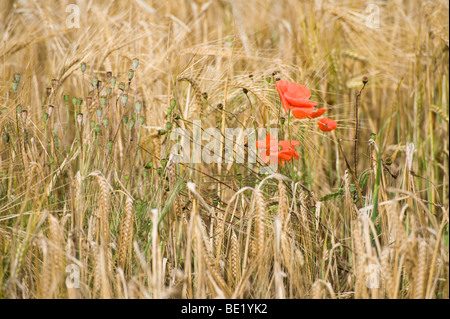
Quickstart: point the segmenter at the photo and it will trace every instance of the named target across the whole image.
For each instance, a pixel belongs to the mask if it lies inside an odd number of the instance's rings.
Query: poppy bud
[[[172,108],[168,108],[167,111],[167,115],[171,115],[172,111]]]
[[[78,99],[75,97],[72,98],[72,103],[75,108],[78,102]]]
[[[98,84],[98,80],[99,81],[97,77],[94,77],[92,80],[92,84],[94,88],[97,88]]]
[[[370,136],[371,141],[372,140],[376,140],[376,133],[371,133]]]
[[[14,76],[14,81],[18,83],[20,83],[21,75],[19,73],[15,73]]]
[[[138,68],[139,64],[139,59],[135,58],[134,58],[132,62],[133,68],[135,70]]]
[[[280,122],[283,126],[285,122],[285,118],[283,117],[280,118]]]
[[[112,76],[114,77],[111,77],[110,82],[113,88],[114,86],[115,88],[116,83],[116,79],[117,81],[116,77]]]
[[[247,95],[248,93],[248,89],[244,88],[243,89],[243,93]]]
[[[139,119],[140,126],[141,124],[142,126],[145,122],[145,117],[141,116]]]
[[[174,119],[179,120],[181,117],[179,114],[174,114]]]
[[[160,135],[164,135],[168,132],[166,130],[162,129],[158,131],[158,134]]]
[[[98,134],[101,132],[101,126],[97,124],[96,126],[95,124],[95,133]]]
[[[48,116],[50,117],[53,111],[54,107],[53,105],[49,105],[48,108]]]
[[[95,125],[95,121],[93,120],[91,120],[90,123],[91,128],[94,129],[96,124]]]
[[[176,103],[176,102],[173,98],[170,102],[170,107],[173,108],[175,107]]]
[[[164,168],[167,164],[167,159],[161,159],[161,164]]]
[[[84,63],[81,63],[81,70],[83,74],[86,70],[86,63],[82,62]]]
[[[64,100],[66,104],[69,103],[69,95],[65,94],[64,96]]]
[[[125,83],[121,82],[120,81],[118,88],[119,86],[119,90],[124,91],[125,89]]]
[[[12,88],[14,92],[17,92],[18,88],[18,84],[20,83],[16,82],[12,82]]]
[[[266,78],[267,83],[271,83],[271,78],[269,77]]]
[[[135,104],[135,108],[137,113],[139,114],[140,113],[142,109],[142,105],[143,105],[141,101],[137,101]]]
[[[77,116],[77,121],[80,127],[82,125],[83,119],[83,115],[82,113],[78,113]]]
[[[127,125],[129,119],[128,116],[123,116],[122,120],[124,125]]]
[[[107,148],[110,149],[111,149],[113,145],[113,141],[109,141],[107,144]]]
[[[22,114],[22,119],[25,124],[27,119],[28,114],[27,110],[23,110],[21,114]]]
[[[78,106],[82,106],[81,105],[83,101],[83,99],[82,98],[78,98],[77,103]]]
[[[167,130],[171,130],[172,128],[172,123],[171,122],[167,122],[166,125]]]
[[[223,109],[223,104],[222,103],[218,103],[216,107],[221,110]]]

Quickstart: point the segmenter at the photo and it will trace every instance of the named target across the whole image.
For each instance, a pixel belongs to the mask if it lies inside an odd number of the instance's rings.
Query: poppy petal
[[[324,114],[327,110],[326,108],[322,108],[318,109],[319,110],[313,112],[311,115],[312,118],[316,118],[319,117]]]
[[[281,80],[276,82],[276,88],[278,92],[284,109],[286,113],[287,113],[290,107],[290,106],[289,102],[287,102],[284,96],[284,95],[287,90],[287,81],[281,81]]]
[[[280,141],[279,144],[281,146],[282,150],[284,149],[293,148],[299,145],[300,143],[299,141],[291,140],[287,140],[285,141]]]
[[[293,96],[289,95],[289,92],[284,96],[287,101],[292,107],[293,108],[299,107],[300,108],[312,108],[318,105],[318,102],[310,101],[307,99],[300,98]]]
[[[292,114],[295,118],[300,119],[311,118],[312,113],[314,112],[314,108],[293,108],[292,110]]]
[[[328,118],[323,118],[318,121],[319,128],[323,131],[326,132],[331,131],[337,128],[337,124],[336,121],[333,120]]]
[[[287,91],[288,95],[300,99],[306,100],[310,98],[311,96],[311,91],[306,87],[300,84],[294,82],[286,81]]]

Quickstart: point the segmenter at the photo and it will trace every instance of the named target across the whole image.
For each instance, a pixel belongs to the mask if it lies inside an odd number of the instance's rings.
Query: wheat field
[[[372,4],[361,0],[275,0],[67,1],[0,0],[0,299],[83,298],[118,298],[379,299],[443,299],[449,297],[449,5],[447,1],[379,1]],[[225,128],[277,128],[279,138],[299,140],[298,157],[270,174],[260,173],[261,163],[198,163],[174,160],[172,132],[179,127],[194,135],[196,121],[201,119],[202,129],[217,128],[222,154]],[[338,125],[336,131],[322,132],[313,120],[296,118],[284,112],[275,84],[279,80],[301,83],[312,90],[312,97]],[[231,154],[250,150],[250,139],[232,144]]]

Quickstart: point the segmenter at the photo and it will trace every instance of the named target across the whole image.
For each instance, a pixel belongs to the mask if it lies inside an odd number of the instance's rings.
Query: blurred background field
[[[270,0],[76,1],[54,1],[0,0],[0,298],[448,298],[449,268],[449,168],[449,5],[447,1],[331,1]],[[280,139],[299,139],[299,158],[280,168],[277,175],[259,175],[260,164],[196,164],[172,162],[170,132],[179,126],[193,133],[193,120],[202,120],[202,128],[279,128]],[[284,112],[274,84],[278,79],[298,82],[312,89],[312,97],[338,124],[336,131],[321,132],[313,121],[292,119]],[[247,145],[235,143],[234,152]]]

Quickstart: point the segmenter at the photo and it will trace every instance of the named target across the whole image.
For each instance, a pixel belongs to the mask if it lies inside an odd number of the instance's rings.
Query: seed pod
[[[145,122],[145,117],[141,116],[139,119],[140,126],[141,124],[142,126]]]
[[[112,76],[112,72],[111,71],[107,71],[109,72],[106,72],[106,76],[108,81],[111,81]]]
[[[94,129],[96,125],[95,121],[93,120],[91,120],[90,123],[91,128]]]
[[[124,91],[125,89],[125,83],[121,82],[120,81],[118,88],[119,86],[119,90]]]
[[[77,103],[78,106],[82,106],[81,105],[83,101],[83,99],[82,98],[78,98]]]
[[[81,63],[81,70],[83,74],[86,70],[86,63],[82,62],[84,63]]]
[[[95,124],[95,133],[98,134],[101,132],[101,126],[97,124],[96,126]]]
[[[135,70],[138,68],[139,64],[139,59],[135,58],[134,58],[132,62],[133,68]]]
[[[128,80],[129,82],[133,79],[134,75],[134,71],[133,69],[129,69],[128,74]]]
[[[168,108],[167,111],[167,115],[169,115],[170,116],[172,112],[172,108]]]
[[[146,168],[144,169],[149,169],[153,168],[153,163],[151,162],[147,162],[149,163],[146,163],[144,167]]]
[[[125,107],[128,101],[128,96],[127,94],[123,94],[122,97],[122,101],[121,99],[123,107]]]
[[[102,108],[98,108],[97,111],[97,112],[98,119],[101,119],[103,113],[103,109]]]
[[[141,112],[142,108],[143,105],[141,101],[137,101],[135,104],[135,108],[137,113],[139,114]]]
[[[5,143],[9,143],[10,139],[10,137],[9,133],[3,133],[2,136],[2,138]]]
[[[123,116],[122,120],[124,125],[127,125],[129,119],[128,116]]]
[[[18,88],[18,84],[20,83],[16,82],[12,82],[12,88],[14,92],[17,92]]]
[[[168,132],[166,130],[162,129],[158,131],[158,134],[160,135],[164,135]]]
[[[75,108],[78,102],[78,99],[75,97],[72,98],[72,103]]]
[[[362,79],[362,82],[365,84],[367,84],[369,80],[370,79],[366,76],[365,75]]]
[[[65,94],[64,96],[64,100],[66,104],[69,103],[69,95]]]
[[[166,167],[167,163],[167,159],[161,159],[161,163],[162,167]]]
[[[114,87],[115,87],[117,79],[115,79],[117,78],[113,76],[112,78],[111,76],[110,82],[113,88]]]
[[[170,107],[173,108],[176,106],[176,102],[173,98],[170,102]]]
[[[52,92],[52,88],[51,87],[47,87],[46,90],[46,94],[48,98],[50,96]]]
[[[17,111],[17,113],[21,113],[23,109],[22,105],[20,104],[19,104],[16,109]]]
[[[21,75],[19,73],[15,73],[14,76],[14,81],[18,83],[20,83]]]
[[[102,95],[100,99],[100,100],[102,107],[105,107],[107,99],[106,95]]]
[[[136,121],[134,119],[130,119],[129,126],[130,131],[134,126]]]
[[[166,125],[167,130],[169,130],[169,132],[172,128],[172,123],[171,122],[167,122]]]
[[[99,81],[97,77],[94,77],[92,80],[92,84],[94,88],[97,88],[98,84],[98,80]]]
[[[109,123],[109,119],[105,118],[106,119],[102,119],[104,120],[102,121],[104,126],[105,126],[106,129]]]

